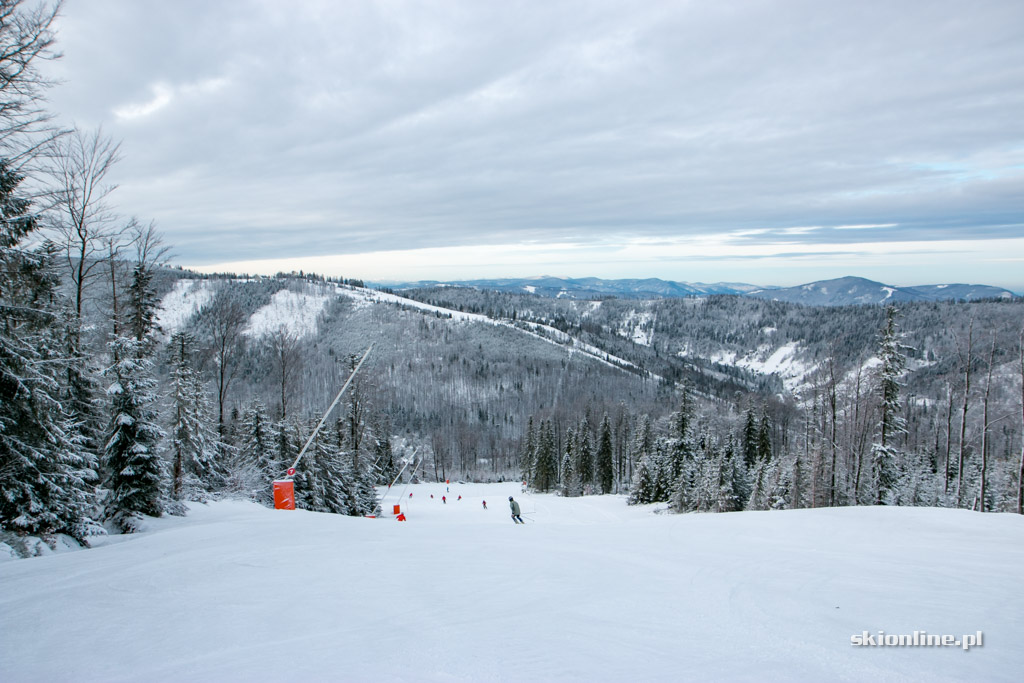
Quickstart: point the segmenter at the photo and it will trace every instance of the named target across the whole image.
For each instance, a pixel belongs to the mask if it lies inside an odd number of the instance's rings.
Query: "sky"
[[[156,221],[178,264],[202,270],[259,273],[298,270],[377,281],[537,276],[656,277],[670,280],[788,285],[855,274],[895,285],[965,282],[992,284],[1024,292],[1024,3],[1017,1],[667,2],[327,1],[67,0],[57,31],[63,58],[46,68],[61,83],[50,92],[50,104],[65,124],[102,131],[122,144],[111,200],[123,215]]]

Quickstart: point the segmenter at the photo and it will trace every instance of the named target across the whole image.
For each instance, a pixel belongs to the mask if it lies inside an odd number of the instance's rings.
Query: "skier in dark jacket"
[[[525,523],[522,519],[520,515],[520,507],[518,503],[510,495],[509,499],[512,519],[516,523]]]

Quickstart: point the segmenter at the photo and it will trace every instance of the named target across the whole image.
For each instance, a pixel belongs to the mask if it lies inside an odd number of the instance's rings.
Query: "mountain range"
[[[710,284],[668,281],[656,278],[636,279],[566,278],[541,276],[528,278],[485,279],[458,281],[422,281],[386,285],[389,289],[397,291],[443,287],[462,287],[501,292],[528,293],[551,298],[592,299],[610,298],[649,299],[720,295],[748,296],[814,306],[875,305],[894,302],[996,299],[1010,299],[1016,295],[1007,289],[986,285],[964,284],[942,284],[900,287],[852,276],[814,282],[792,287],[761,287],[747,283],[722,282]]]

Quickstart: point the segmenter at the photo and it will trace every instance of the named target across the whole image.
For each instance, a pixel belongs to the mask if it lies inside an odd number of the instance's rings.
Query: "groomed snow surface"
[[[300,511],[273,511],[250,503],[226,501],[193,506],[188,517],[152,520],[143,534],[108,538],[102,547],[0,564],[0,681],[680,681],[684,680],[815,681],[1018,681],[1024,668],[1024,518],[955,510],[874,507],[721,514],[658,515],[656,507],[628,507],[617,495],[570,499],[520,492],[517,484],[463,485],[412,485],[400,500],[409,520],[351,518]],[[983,648],[853,647],[852,634],[876,633],[984,634]],[[506,498],[511,494],[520,500],[527,525],[512,524]],[[383,501],[388,512],[402,492],[397,488]]]

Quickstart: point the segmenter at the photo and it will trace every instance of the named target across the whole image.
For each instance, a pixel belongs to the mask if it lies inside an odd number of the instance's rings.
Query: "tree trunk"
[[[985,512],[985,503],[988,457],[989,405],[995,346],[995,332],[993,331],[991,335],[991,344],[988,364],[986,386],[985,394],[983,402],[982,441],[982,464],[980,485],[979,492],[979,511]]]
[[[973,324],[973,317],[969,326],[966,360],[961,356],[961,360],[964,364],[965,380],[962,409],[958,463],[958,471],[956,505],[959,509],[962,504],[963,473],[965,453],[966,421],[967,417],[970,386]]]
[[[953,414],[953,385],[949,384],[947,394],[947,409],[946,432],[945,454],[944,467],[944,494],[948,494],[949,490],[950,471],[949,467],[950,463],[951,445],[951,433]]]

